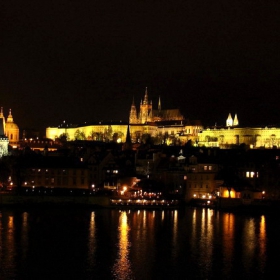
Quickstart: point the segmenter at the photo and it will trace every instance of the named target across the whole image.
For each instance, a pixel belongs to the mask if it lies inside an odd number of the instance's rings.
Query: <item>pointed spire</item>
[[[133,99],[130,112],[129,117],[129,123],[133,123],[134,124],[138,123],[137,116],[137,112],[136,107],[134,103],[134,96]]]
[[[11,109],[9,109],[9,114],[7,118],[7,122],[13,122],[13,117],[11,111]]]
[[[143,104],[148,104],[148,91],[146,86],[145,93]]]
[[[3,112],[3,107],[1,107],[0,118],[3,118],[4,117]]]
[[[132,144],[130,132],[130,127],[128,124],[127,129],[126,140],[122,147],[123,150],[131,150],[132,148]]]
[[[230,112],[226,121],[226,126],[232,126],[233,124],[233,120],[231,114]]]
[[[237,115],[236,113],[233,121],[233,125],[236,126],[240,125],[239,124],[238,117],[237,119]]]
[[[158,108],[158,110],[161,111],[161,100],[159,95]]]
[[[131,138],[130,131],[130,127],[128,124],[127,129],[126,140],[126,144],[127,143],[131,144]]]

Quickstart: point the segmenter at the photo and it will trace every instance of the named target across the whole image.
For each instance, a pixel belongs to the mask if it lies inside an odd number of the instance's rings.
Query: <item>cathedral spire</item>
[[[148,91],[146,86],[145,93],[143,104],[148,104]]]
[[[138,123],[137,116],[137,112],[136,107],[134,103],[134,96],[133,99],[130,112],[129,119],[129,123],[133,123],[134,124]]]
[[[158,107],[158,111],[161,111],[161,100],[159,95]]]

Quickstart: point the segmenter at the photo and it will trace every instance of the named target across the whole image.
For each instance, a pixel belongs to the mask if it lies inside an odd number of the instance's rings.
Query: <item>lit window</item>
[[[212,166],[209,166],[209,170],[212,170]]]
[[[250,176],[250,174],[247,170],[246,174],[246,178],[249,178]]]
[[[207,166],[204,166],[204,170],[207,170]]]

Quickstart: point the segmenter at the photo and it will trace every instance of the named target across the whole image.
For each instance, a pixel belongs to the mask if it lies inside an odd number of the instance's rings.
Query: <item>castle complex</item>
[[[190,140],[195,145],[200,146],[211,147],[230,148],[236,145],[244,144],[252,148],[276,148],[280,147],[280,128],[272,127],[240,127],[237,113],[233,116],[229,113],[224,126],[217,126],[204,128],[199,121],[190,121],[185,119],[178,109],[161,109],[161,99],[158,98],[157,109],[153,108],[152,102],[148,97],[148,91],[146,87],[144,97],[140,104],[138,112],[133,99],[130,110],[128,123],[120,122],[99,122],[88,125],[68,125],[64,123],[58,127],[48,127],[46,130],[46,137],[54,140],[63,135],[67,136],[68,140],[82,139],[87,140],[112,141],[125,142],[127,130],[129,132],[133,143],[140,142],[144,135],[149,135],[156,140],[156,144],[179,145],[183,145]],[[127,129],[129,124],[129,130]]]
[[[152,102],[148,97],[148,91],[146,87],[143,101],[140,102],[140,108],[138,113],[133,99],[129,115],[129,123],[117,122],[100,122],[89,125],[67,125],[65,123],[58,127],[50,127],[46,129],[46,137],[52,139],[58,138],[62,135],[66,135],[68,140],[80,139],[105,141],[116,140],[119,142],[125,142],[128,124],[132,142],[135,143],[139,142],[143,135],[149,135],[152,137],[157,138],[158,144],[167,143],[167,144],[176,143],[184,144],[189,140],[197,141],[198,132],[202,130],[201,122],[190,122],[189,120],[185,120],[179,109],[172,109],[162,110],[160,97],[159,99],[157,109],[154,109]]]
[[[151,100],[149,100],[147,87],[146,87],[143,100],[141,100],[139,108],[137,109],[133,99],[129,114],[129,122],[106,122],[100,121],[89,125],[85,124],[81,125],[72,125],[64,123],[57,127],[50,127],[46,128],[46,138],[54,140],[61,137],[66,137],[69,141],[78,139],[79,140],[114,141],[124,144],[129,131],[132,143],[138,143],[148,137],[153,137],[155,144],[179,145],[183,145],[190,141],[197,146],[229,148],[242,144],[244,144],[251,148],[280,148],[280,128],[276,127],[241,127],[236,113],[233,118],[230,112],[223,126],[203,127],[199,121],[191,121],[184,118],[179,109],[162,109],[160,96],[158,101],[155,109]],[[0,157],[7,154],[9,144],[13,147],[17,147],[19,143],[19,128],[13,119],[12,113],[10,108],[7,118],[4,117],[3,109],[1,106],[0,115]]]
[[[280,128],[272,127],[240,127],[237,113],[233,116],[229,113],[224,126],[217,126],[204,128],[199,121],[190,121],[185,119],[178,109],[170,109],[162,110],[160,97],[158,100],[157,109],[153,108],[152,102],[148,97],[148,91],[146,87],[144,98],[140,103],[139,111],[138,112],[133,99],[130,110],[128,123],[118,122],[99,122],[89,125],[71,125],[63,124],[58,127],[48,127],[46,130],[46,137],[54,140],[62,135],[66,135],[68,140],[82,139],[87,140],[112,141],[125,142],[127,130],[130,132],[132,143],[137,143],[142,139],[143,135],[149,135],[157,140],[157,144],[178,145],[183,145],[190,140],[195,145],[200,146],[211,147],[230,148],[236,145],[244,144],[252,148],[280,148]],[[127,128],[129,124],[129,131]]]

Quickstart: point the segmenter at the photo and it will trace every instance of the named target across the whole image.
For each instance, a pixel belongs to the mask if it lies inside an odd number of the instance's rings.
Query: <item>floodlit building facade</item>
[[[157,109],[154,109],[152,103],[148,98],[148,92],[146,87],[144,98],[140,103],[140,108],[138,113],[133,100],[129,114],[129,122],[97,122],[89,125],[85,124],[81,125],[72,125],[64,123],[57,127],[48,127],[46,130],[46,137],[54,140],[64,135],[67,136],[67,140],[74,140],[76,139],[83,140],[112,141],[121,142],[125,142],[128,124],[131,137],[132,143],[138,143],[144,134],[157,138],[159,143],[164,143],[169,144],[167,138],[173,138],[173,142],[180,139],[180,143],[184,145],[188,140],[197,141],[198,134],[202,129],[201,123],[198,121],[190,121],[185,119],[178,109],[173,109],[161,110],[161,101],[159,97]]]
[[[215,126],[210,128],[206,128],[202,130],[198,133],[198,145],[200,146],[211,147],[230,148],[237,145],[244,144],[251,148],[280,148],[280,128],[274,127],[239,127],[239,122],[236,114],[233,120],[230,113],[227,119],[225,127],[219,127]]]

